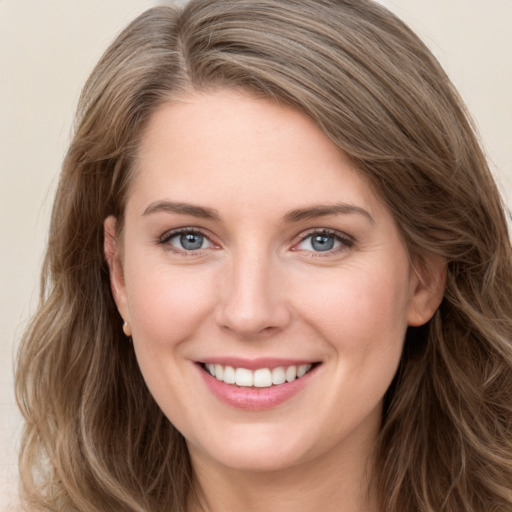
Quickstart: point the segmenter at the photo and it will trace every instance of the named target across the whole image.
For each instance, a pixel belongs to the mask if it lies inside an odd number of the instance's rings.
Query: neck
[[[330,512],[379,512],[374,494],[369,487],[369,480],[373,467],[373,463],[370,453],[362,454],[350,449],[341,457],[338,450],[334,450],[320,459],[307,461],[293,467],[280,470],[260,472],[236,470],[219,464],[214,468],[210,459],[207,464],[191,452],[194,472],[194,492],[189,497],[187,512],[237,512],[241,510],[248,512],[295,512],[299,510]]]

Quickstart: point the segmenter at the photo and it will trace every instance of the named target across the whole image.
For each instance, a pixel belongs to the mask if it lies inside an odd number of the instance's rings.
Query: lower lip
[[[243,387],[225,383],[213,377],[198,364],[198,367],[204,381],[212,393],[223,402],[233,407],[249,411],[258,411],[273,408],[285,402],[301,391],[309,382],[316,372],[318,366],[313,367],[309,372],[302,377],[291,382],[262,388],[252,387]]]

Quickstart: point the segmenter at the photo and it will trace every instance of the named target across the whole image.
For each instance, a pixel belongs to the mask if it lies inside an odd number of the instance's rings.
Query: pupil
[[[201,248],[203,243],[203,236],[199,234],[188,233],[180,235],[180,242],[183,248],[189,250],[196,250]]]
[[[334,245],[334,237],[327,235],[315,235],[312,240],[312,247],[317,251],[326,251],[332,249]]]

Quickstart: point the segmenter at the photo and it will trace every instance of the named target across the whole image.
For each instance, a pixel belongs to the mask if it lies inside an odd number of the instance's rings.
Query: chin
[[[197,461],[206,460],[236,471],[247,472],[278,472],[299,466],[303,463],[313,460],[316,452],[320,455],[321,447],[305,446],[306,438],[294,439],[287,433],[283,435],[266,432],[252,432],[246,436],[227,435],[218,443],[209,443],[206,451],[203,446],[187,442],[192,459]]]

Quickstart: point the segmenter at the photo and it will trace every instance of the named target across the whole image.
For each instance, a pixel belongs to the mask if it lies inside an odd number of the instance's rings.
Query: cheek
[[[161,344],[167,345],[176,344],[185,339],[196,327],[208,312],[213,301],[211,277],[206,273],[193,268],[186,268],[176,269],[164,264],[138,266],[135,259],[132,265],[127,268],[127,276],[126,285],[128,305],[134,338],[143,339],[147,343],[157,346]],[[145,268],[142,273],[139,268]],[[130,272],[131,267],[134,271]]]
[[[302,284],[296,288],[296,294],[301,297],[299,302],[303,317],[321,333],[323,338],[334,348],[341,351],[364,354],[367,350],[400,352],[407,324],[407,316],[409,296],[408,278],[402,273],[394,274],[391,265],[391,270],[380,273],[361,267],[345,268],[337,274],[314,280],[305,288]]]
[[[215,288],[211,283],[211,275],[185,268],[178,269],[162,264],[140,266],[135,258],[127,267],[126,287],[133,338],[133,343],[138,363],[145,381],[151,393],[166,415],[178,428],[186,426],[186,418],[194,417],[194,403],[182,398],[189,392],[186,383],[190,381],[187,343],[206,322],[214,299],[211,292]]]

